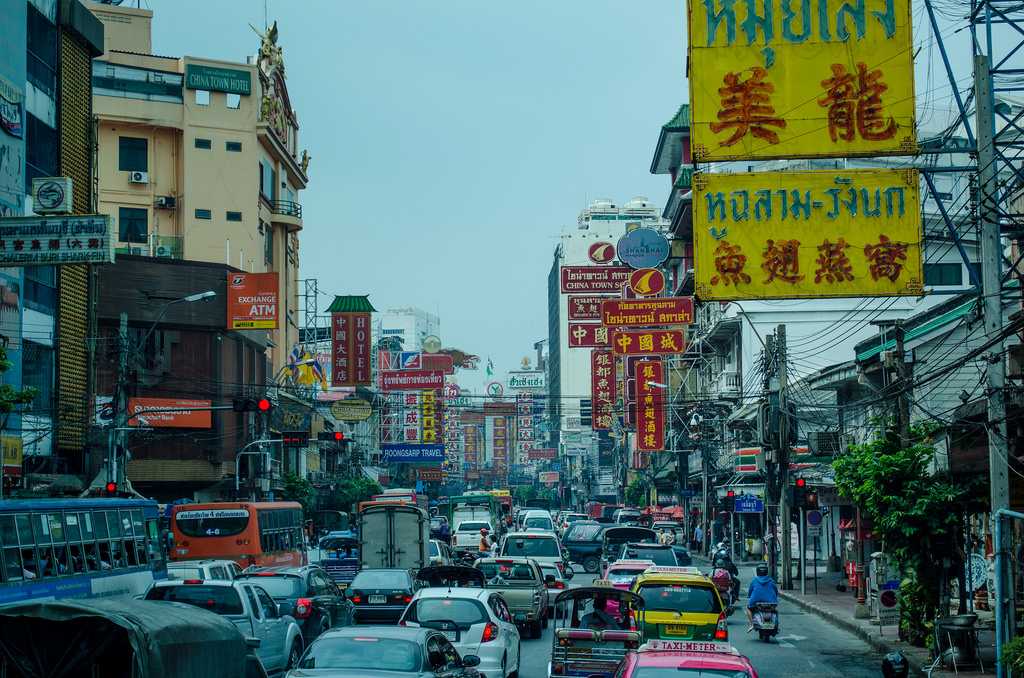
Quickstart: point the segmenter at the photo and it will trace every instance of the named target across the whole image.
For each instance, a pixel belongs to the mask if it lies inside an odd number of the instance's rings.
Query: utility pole
[[[996,170],[994,108],[990,56],[974,55],[974,61],[981,254],[981,276],[983,299],[983,322],[986,338],[993,339],[1003,332],[1001,293],[1002,255],[998,209],[998,178]],[[987,388],[987,425],[990,469],[991,515],[995,517],[998,511],[1009,509],[1008,450],[1005,397],[1005,365],[1003,355],[1003,340],[994,343],[986,368]],[[1008,574],[1006,555],[1010,548],[1009,531],[993,529],[993,533],[1003,538],[993,545],[996,555],[995,579],[997,615],[997,647],[1011,640],[1009,619],[1013,619],[1013,591]]]
[[[894,326],[895,338],[895,352],[894,365],[896,373],[896,384],[898,389],[897,408],[897,427],[902,445],[909,445],[910,431],[910,395],[908,391],[909,382],[905,358],[905,329],[902,320],[897,319]]]
[[[787,399],[787,351],[786,328],[785,324],[779,324],[776,329],[776,338],[775,342],[777,373],[779,382],[778,395],[778,432],[779,436],[777,454],[779,466],[780,508],[782,563],[783,568],[782,585],[784,589],[791,590],[793,586],[792,576],[791,513],[789,486],[789,429]]]
[[[779,487],[776,481],[777,471],[774,465],[768,465],[766,453],[765,483],[766,481],[765,530],[765,541],[769,562],[769,568],[773,575],[777,572],[778,560],[776,549],[777,542],[775,524],[776,520],[770,514],[770,505],[776,506],[775,518],[779,516],[778,508],[780,504]],[[765,415],[759,417],[761,430],[759,438],[762,446],[774,448],[777,442],[770,439],[768,433],[771,429],[770,422],[772,398],[771,394],[775,389],[774,379],[775,375],[775,340],[774,333],[766,336],[766,343],[763,353],[763,384],[766,395]]]
[[[128,425],[128,405],[127,400],[129,339],[128,334],[128,318],[127,313],[121,312],[119,319],[118,350],[118,368],[117,385],[112,404],[114,408],[114,414],[112,427],[108,434],[108,453],[106,467],[106,483],[116,483],[118,489],[122,487],[122,479],[124,475],[123,465],[127,462],[119,457],[124,448],[125,430]]]

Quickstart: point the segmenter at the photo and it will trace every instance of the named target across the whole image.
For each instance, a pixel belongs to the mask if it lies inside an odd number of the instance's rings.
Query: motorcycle
[[[710,577],[724,603],[727,609],[727,616],[731,616],[735,609],[735,604],[737,599],[737,595],[734,590],[734,578],[731,572],[724,568],[716,568],[712,572]]]
[[[778,634],[779,628],[779,621],[777,604],[769,603],[756,603],[752,611],[752,625],[757,632],[761,641],[765,642],[769,642],[770,638]]]

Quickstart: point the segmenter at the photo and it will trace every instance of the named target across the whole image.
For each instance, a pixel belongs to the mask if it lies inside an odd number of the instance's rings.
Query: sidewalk
[[[836,589],[836,584],[840,579],[840,573],[827,573],[819,568],[818,581],[818,594],[814,593],[813,578],[807,579],[806,594],[800,594],[799,579],[794,579],[795,591],[780,591],[781,598],[794,604],[858,636],[882,654],[898,651],[907,659],[912,675],[921,675],[933,663],[929,649],[915,647],[898,640],[898,630],[896,626],[885,626],[880,630],[877,619],[858,619],[854,617],[855,597],[850,591],[841,592]],[[976,667],[956,673],[951,669],[939,669],[932,673],[933,678],[944,678],[957,675],[967,678],[994,675],[994,653],[983,648],[982,655],[985,662],[986,672],[979,672]],[[738,563],[743,594],[755,574],[756,562]],[[694,561],[709,564],[708,560],[700,556],[694,556]]]

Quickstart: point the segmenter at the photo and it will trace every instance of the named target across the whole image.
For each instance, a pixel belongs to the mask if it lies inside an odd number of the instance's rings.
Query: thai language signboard
[[[602,305],[602,323],[607,326],[626,327],[643,327],[690,324],[693,320],[693,300],[689,297],[665,297],[648,299],[621,299],[604,301]]]
[[[645,355],[678,354],[686,351],[683,330],[643,330],[641,331],[631,331],[615,332],[612,341],[613,350],[616,354],[631,355]]]
[[[228,272],[227,277],[228,298],[227,303],[227,328],[236,330],[245,329],[276,329],[278,325],[278,289],[279,281],[277,272],[260,273]]]
[[[922,228],[917,170],[863,170],[711,174],[696,174],[693,187],[696,295],[703,300],[723,300],[918,295],[922,293]]]
[[[616,398],[616,378],[612,351],[604,350],[593,350],[591,354],[592,400],[592,429],[597,430],[610,430],[612,426],[612,420]]]
[[[110,216],[106,215],[53,215],[42,217],[0,217],[0,266],[13,266],[114,263],[114,255]]]
[[[690,0],[689,5],[689,67],[691,110],[691,151],[695,162],[776,158],[873,156],[916,153],[914,78],[910,0],[800,0],[771,0],[739,2],[732,0]]]
[[[369,386],[371,382],[371,366],[370,353],[371,339],[370,312],[337,312],[332,314],[332,362],[331,385],[337,387]]]
[[[629,280],[631,268],[623,266],[565,266],[560,269],[561,293],[595,293],[618,294],[624,284]]]
[[[592,321],[601,319],[601,306],[602,302],[611,297],[601,296],[569,296],[567,300],[568,306],[568,320],[579,320]]]
[[[658,451],[664,449],[665,439],[665,425],[664,370],[661,361],[640,360],[636,364],[636,419],[637,423],[636,446],[639,451]]]
[[[440,371],[424,370],[406,370],[404,371],[390,371],[381,373],[381,387],[383,391],[434,389],[444,389],[444,373]]]

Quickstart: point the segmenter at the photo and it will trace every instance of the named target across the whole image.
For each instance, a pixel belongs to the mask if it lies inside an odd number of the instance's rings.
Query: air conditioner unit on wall
[[[165,258],[173,256],[173,252],[171,248],[167,246],[163,245],[159,245],[154,248],[154,257],[161,257]]]
[[[129,182],[137,184],[148,184],[148,173],[143,171],[131,171],[129,174]]]
[[[154,207],[161,209],[176,209],[176,198],[173,196],[157,196],[154,202]]]
[[[839,454],[845,451],[846,443],[846,436],[837,431],[811,431],[807,433],[808,447],[812,455],[834,455]]]

